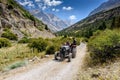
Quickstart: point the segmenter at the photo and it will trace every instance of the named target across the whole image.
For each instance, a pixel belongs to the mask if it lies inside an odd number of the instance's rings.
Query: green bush
[[[5,29],[1,36],[2,37],[12,40],[18,40],[18,39],[17,35],[16,35],[9,30],[7,29]]]
[[[56,46],[54,45],[52,45],[48,47],[46,51],[46,54],[54,54],[56,50]]]
[[[48,45],[47,41],[43,40],[45,39],[40,38],[38,39],[31,39],[30,43],[27,45],[31,48],[36,49],[40,52],[44,51],[45,49],[46,51],[47,43]]]
[[[26,37],[23,37],[22,39],[17,42],[20,43],[28,43],[29,41],[30,40]]]
[[[83,42],[88,42],[88,38],[82,37],[80,41]]]
[[[8,47],[12,45],[11,44],[9,40],[5,38],[0,38],[0,48],[4,47]]]
[[[106,30],[105,31],[96,36],[91,37],[88,43],[88,50],[90,51],[90,55],[93,61],[93,63],[97,64],[97,63],[101,62],[99,63],[104,63],[105,62],[113,59],[117,56],[119,55],[120,49],[120,32],[115,30],[116,31]]]

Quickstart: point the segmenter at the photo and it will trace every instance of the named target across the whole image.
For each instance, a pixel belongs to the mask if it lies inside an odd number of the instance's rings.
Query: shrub
[[[0,38],[0,48],[4,47],[8,47],[12,45],[11,44],[9,40],[5,38]]]
[[[56,46],[54,45],[52,45],[48,47],[46,51],[46,54],[54,54],[56,50]]]
[[[26,37],[23,37],[22,39],[17,42],[20,43],[28,43],[29,41],[30,40]]]
[[[38,39],[31,39],[30,43],[28,45],[29,47],[34,49],[35,48],[40,52],[44,51],[45,50],[46,50],[47,45],[47,41],[43,40],[45,39],[40,38]]]
[[[20,61],[16,62],[7,67],[5,70],[11,70],[16,68],[21,67],[27,64],[27,62],[25,61]]]
[[[96,36],[91,37],[88,43],[88,50],[90,51],[90,55],[93,61],[93,63],[97,64],[98,62],[103,63],[109,60],[111,60],[117,56],[119,55],[120,49],[120,32],[113,31],[109,30],[105,30],[105,31]]]
[[[48,26],[46,25],[45,24],[45,29],[48,30],[49,30]]]
[[[6,32],[2,33],[1,37],[2,37],[12,40],[18,40],[18,39],[17,35],[16,35],[9,30],[3,30]]]
[[[88,38],[82,37],[81,40],[81,42],[88,42]]]

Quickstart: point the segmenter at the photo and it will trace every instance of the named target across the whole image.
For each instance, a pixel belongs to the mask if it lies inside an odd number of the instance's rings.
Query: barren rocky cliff
[[[37,37],[50,38],[55,36],[49,31],[49,30],[47,26],[37,19],[22,7],[15,1],[13,0],[0,0],[0,36],[4,31],[5,28],[10,29],[10,31],[14,33],[14,34],[18,36],[19,39],[25,36],[30,37]]]

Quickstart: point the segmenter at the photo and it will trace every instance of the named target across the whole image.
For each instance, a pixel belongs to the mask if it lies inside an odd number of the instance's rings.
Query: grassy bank
[[[109,30],[107,29],[103,31],[99,31],[95,32],[93,36],[89,39],[87,45],[88,43],[87,48],[88,46],[88,51],[85,57],[83,64],[82,69],[80,69],[77,79],[78,80],[120,80],[120,75],[119,77],[120,71],[120,67],[119,69],[120,63],[120,34],[119,29]]]
[[[116,58],[120,58],[120,34],[119,30],[107,30],[103,31],[99,31],[95,33],[94,34],[89,40],[88,43],[88,50],[90,54],[86,55],[86,57],[87,57],[85,61],[87,62],[85,63],[89,65],[87,66],[94,66],[100,64],[108,63],[115,60]]]
[[[19,44],[13,43],[11,47],[3,48],[0,49],[0,71],[4,70],[4,68],[14,63],[15,62],[19,61],[23,61],[25,59],[30,59],[34,57],[35,56],[41,57],[44,56],[44,52],[42,53],[38,53],[37,51],[35,52],[36,51],[32,52],[34,51],[28,47],[27,44]]]
[[[62,37],[56,37],[58,38],[48,39],[37,38],[33,38],[27,39],[29,38],[23,38],[23,39],[18,42],[20,43],[11,42],[11,46],[5,47],[4,48],[4,44],[2,48],[0,48],[0,71],[4,70],[6,67],[12,69],[14,69],[16,67],[22,66],[22,64],[26,62],[23,61],[26,60],[31,59],[36,56],[40,58],[43,57],[44,57],[45,54],[53,54],[57,51],[59,50],[60,46],[67,42],[68,40],[71,44],[72,42],[72,38],[66,37],[68,38]],[[76,38],[78,46],[80,43],[80,38]]]
[[[119,77],[120,71],[120,67],[119,69],[120,63],[120,59],[117,60],[113,63],[115,64],[111,63],[109,65],[96,67],[92,68],[94,67],[89,68],[91,67],[87,68],[84,69],[83,67],[83,69],[79,71],[78,75],[77,80],[120,80],[120,75]]]

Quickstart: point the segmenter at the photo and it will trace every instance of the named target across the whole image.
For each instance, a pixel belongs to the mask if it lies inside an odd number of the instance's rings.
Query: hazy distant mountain
[[[106,11],[116,7],[120,6],[120,0],[107,0],[109,1],[105,2],[102,4],[97,8],[90,13],[89,16],[97,13],[101,11]]]
[[[56,16],[54,14],[46,13],[42,11],[34,10],[36,11],[31,11],[31,13],[39,19],[43,21],[44,23],[48,25],[49,29],[54,32],[61,30],[69,26],[69,24],[67,24],[67,23]]]

